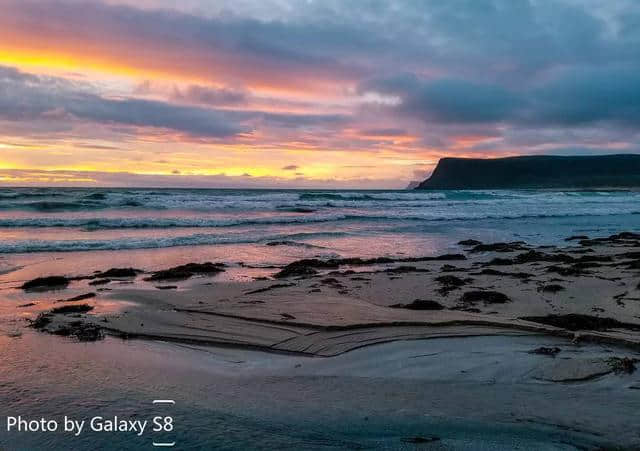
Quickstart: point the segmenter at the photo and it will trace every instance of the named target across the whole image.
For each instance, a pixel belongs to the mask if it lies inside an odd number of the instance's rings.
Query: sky
[[[412,180],[424,180],[442,157],[496,157],[529,154],[581,155],[640,152],[640,2],[633,0],[353,0],[0,0],[0,185],[141,186],[283,188],[403,188]]]

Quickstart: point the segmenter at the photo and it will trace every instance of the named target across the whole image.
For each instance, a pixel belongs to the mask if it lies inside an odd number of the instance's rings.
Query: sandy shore
[[[224,272],[234,270],[228,262],[163,269],[147,274],[134,270],[58,275],[68,278],[60,287],[54,279],[29,282],[15,288],[13,299],[22,313],[33,318],[39,312],[44,312],[36,326],[43,331],[89,339],[98,338],[104,333],[125,337],[151,338],[207,344],[245,346],[280,352],[330,356],[375,343],[434,337],[540,333],[568,337],[576,341],[598,341],[638,347],[640,343],[640,235],[624,233],[605,238],[576,237],[568,241],[565,247],[531,247],[524,243],[494,243],[462,242],[462,253],[420,258],[305,260],[295,262],[283,268],[270,268],[270,276],[247,282],[216,281]],[[76,331],[93,327],[84,337]]]
[[[547,437],[564,450],[564,433],[582,449],[596,449],[601,443],[636,447],[640,439],[629,422],[637,405],[638,382],[635,368],[640,359],[640,234],[625,233],[603,238],[572,237],[563,247],[533,247],[523,243],[462,243],[459,253],[419,258],[301,260],[282,267],[261,268],[256,280],[237,282],[224,277],[230,273],[257,270],[231,261],[142,270],[131,268],[105,268],[86,274],[41,274],[45,278],[17,280],[5,292],[2,311],[5,341],[24,334],[26,344],[35,333],[39,340],[55,340],[43,333],[65,336],[71,342],[100,340],[109,335],[128,339],[159,340],[226,357],[209,365],[194,357],[187,366],[225,374],[236,393],[246,393],[246,405],[234,398],[225,400],[226,407],[247,413],[261,396],[278,395],[278,406],[291,404],[283,415],[295,413],[309,396],[322,400],[325,410],[347,403],[357,412],[361,402],[376,400],[366,411],[372,419],[399,418],[396,409],[409,408],[408,423],[426,407],[440,413],[425,412],[414,428],[442,437],[467,437],[472,444],[494,439],[503,432],[486,428],[494,419],[509,429],[534,426],[533,441],[539,444],[545,427],[559,436]],[[257,370],[265,388],[255,391],[245,384]],[[473,436],[473,421],[479,421],[478,436]],[[448,387],[446,400],[441,393],[443,382]],[[520,440],[530,432],[515,432]],[[471,399],[477,408],[466,410]],[[298,412],[306,418],[314,412]],[[601,409],[606,403],[616,409]]]

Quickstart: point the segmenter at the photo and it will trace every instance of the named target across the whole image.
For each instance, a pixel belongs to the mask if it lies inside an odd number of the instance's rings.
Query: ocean
[[[418,253],[449,247],[457,238],[514,239],[555,242],[568,232],[589,234],[605,233],[640,224],[640,192],[610,191],[357,191],[258,190],[168,189],[5,188],[0,191],[0,253],[85,252],[203,246],[263,245],[276,241],[289,241],[290,246],[332,252],[336,254]]]
[[[637,228],[640,223],[640,191],[380,191],[274,190],[83,188],[5,188],[0,191],[0,288],[47,274],[71,274],[102,270],[117,266],[131,266],[145,270],[155,270],[196,261],[221,261],[230,265],[220,280],[246,280],[272,274],[274,267],[302,258],[422,256],[461,251],[458,241],[469,238],[489,242],[522,240],[532,244],[560,244],[570,235],[602,236]]]

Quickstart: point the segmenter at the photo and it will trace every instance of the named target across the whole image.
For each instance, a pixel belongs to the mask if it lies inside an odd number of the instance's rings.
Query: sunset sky
[[[0,0],[0,185],[32,185],[261,187],[402,188],[411,180],[423,179],[442,156],[490,157],[523,154],[598,154],[640,152],[640,1],[517,0],[403,1],[283,0]]]

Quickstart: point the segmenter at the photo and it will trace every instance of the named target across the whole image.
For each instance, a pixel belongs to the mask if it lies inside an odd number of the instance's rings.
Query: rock
[[[543,292],[554,293],[565,290],[565,287],[562,286],[558,284],[550,284],[542,286],[539,290],[539,291]]]
[[[403,273],[420,272],[431,272],[427,269],[422,268],[418,268],[414,266],[409,266],[403,265],[405,266],[400,266],[393,268],[389,268],[384,271],[384,272],[388,273],[399,274]]]
[[[414,437],[403,438],[401,442],[415,444],[419,444],[435,442],[440,440],[440,438],[435,436],[427,437],[418,436],[414,436]]]
[[[574,235],[564,239],[568,242],[570,241],[581,240],[588,240],[589,238],[588,236],[584,235]]]
[[[481,252],[513,252],[518,251],[527,250],[523,242],[517,241],[519,242],[513,242],[505,243],[501,242],[488,244],[480,244],[476,245],[472,248],[470,252],[474,253]]]
[[[456,272],[463,271],[466,269],[452,265],[446,264],[441,267],[441,272]]]
[[[89,285],[94,286],[104,285],[109,283],[113,280],[109,279],[97,279],[99,280],[94,280],[90,282],[89,281]]]
[[[29,302],[31,303],[22,304],[17,306],[17,307],[22,308],[24,308],[34,306],[37,304],[33,302]]]
[[[324,261],[316,259],[303,259],[291,263],[287,265],[281,270],[274,275],[274,278],[284,278],[298,276],[310,276],[318,273],[315,268],[339,268],[339,265],[335,264],[331,265]]]
[[[132,268],[112,268],[106,271],[98,273],[94,276],[97,278],[126,278],[135,277],[144,271],[138,269]]]
[[[458,289],[463,286],[474,281],[470,278],[462,279],[456,276],[452,275],[443,275],[445,276],[440,276],[434,279],[442,286],[437,290],[440,294],[445,296],[451,291]]]
[[[81,313],[85,313],[90,311],[94,309],[94,307],[86,304],[81,304],[77,305],[68,305],[55,308],[51,310],[51,314],[62,314]]]
[[[38,315],[35,320],[31,321],[30,327],[40,330],[44,329],[47,325],[51,323],[52,319],[52,317],[51,313],[47,313],[43,312]]]
[[[622,358],[617,357],[614,357],[607,359],[607,362],[615,373],[618,374],[622,373],[631,374],[635,372],[636,368],[635,363],[637,360],[626,357]]]
[[[74,321],[67,324],[60,325],[57,329],[52,332],[54,334],[64,336],[72,336],[76,338],[80,341],[87,342],[100,340],[104,338],[104,335],[101,328],[96,325],[79,321]]]
[[[508,272],[500,271],[492,269],[484,269],[476,274],[483,275],[502,276],[507,276],[516,278],[521,279],[528,279],[534,276],[530,273],[520,272]]]
[[[20,287],[24,290],[49,290],[65,288],[67,287],[70,281],[69,278],[62,276],[51,276],[47,277],[43,277],[34,279],[26,282]]]
[[[494,258],[488,262],[484,263],[484,266],[495,266],[493,265],[502,266],[513,265],[515,264],[514,260],[505,258],[495,257],[497,258]]]
[[[293,262],[287,265],[280,271],[273,276],[276,278],[282,278],[298,276],[309,276],[317,274],[316,269],[339,269],[341,265],[358,266],[397,263],[406,263],[432,261],[466,260],[465,256],[461,254],[445,254],[440,256],[430,257],[412,257],[400,258],[380,257],[365,259],[355,257],[325,260],[315,259],[304,259]]]
[[[155,288],[161,290],[169,290],[178,289],[178,286],[174,285],[160,285],[155,287]]]
[[[409,304],[394,304],[389,307],[396,308],[402,308],[412,310],[440,310],[445,309],[443,305],[435,301],[429,300],[416,299]]]
[[[207,263],[191,263],[174,267],[169,269],[155,272],[149,277],[145,278],[146,281],[179,280],[187,279],[199,274],[205,274],[209,275],[224,272],[225,264],[219,263],[205,262]]]
[[[520,319],[567,329],[572,331],[585,330],[604,331],[615,328],[635,330],[640,331],[640,325],[629,323],[624,323],[612,318],[604,317],[600,317],[582,314],[569,314],[559,315],[552,314],[544,316],[533,316],[521,317]]]
[[[545,355],[549,356],[554,357],[559,353],[562,351],[559,347],[540,347],[528,352],[534,354]]]
[[[475,246],[483,244],[482,242],[477,240],[471,239],[466,239],[468,240],[463,240],[458,242],[458,245],[467,246]]]
[[[516,264],[523,264],[537,262],[554,262],[569,263],[574,262],[574,258],[568,255],[564,254],[549,254],[533,250],[529,250],[529,251],[518,255],[513,259]]]
[[[92,298],[96,296],[96,293],[87,293],[85,294],[79,295],[71,298],[62,300],[58,300],[56,301],[57,303],[64,302],[74,302],[88,299]]]
[[[568,276],[581,276],[591,274],[580,267],[572,266],[567,266],[569,267],[563,266],[553,265],[546,268],[547,272],[553,272],[565,277]]]
[[[302,247],[309,246],[305,243],[302,243],[294,241],[287,240],[283,240],[281,241],[272,241],[265,243],[268,246],[293,246]]]
[[[508,296],[502,293],[495,291],[470,291],[464,293],[460,299],[463,304],[475,304],[482,301],[485,305],[492,304],[503,304],[511,301]]]

